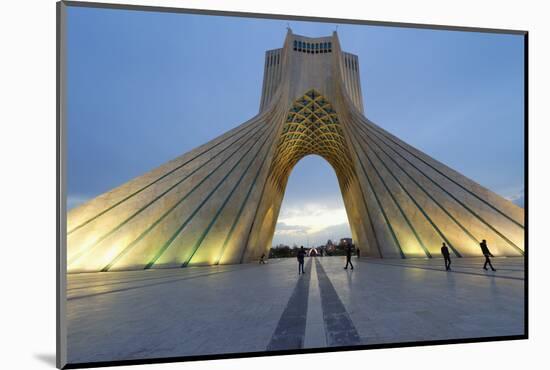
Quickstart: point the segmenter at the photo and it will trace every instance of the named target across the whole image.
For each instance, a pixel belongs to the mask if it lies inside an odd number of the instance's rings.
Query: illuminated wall
[[[292,34],[289,30],[283,48],[267,51],[260,112],[255,117],[215,139],[70,211],[68,217],[68,272],[107,271],[237,263],[255,260],[269,249],[288,178],[295,164],[306,155],[317,153],[329,162],[337,174],[354,240],[365,256],[406,258],[439,256],[440,243],[446,242],[455,256],[480,256],[480,239],[486,239],[494,255],[518,256],[524,253],[524,210],[405,143],[364,117],[357,56],[341,51],[337,35],[321,38],[309,38]]]

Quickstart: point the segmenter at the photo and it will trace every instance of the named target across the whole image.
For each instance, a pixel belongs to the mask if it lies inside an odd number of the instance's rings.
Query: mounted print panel
[[[526,32],[426,26],[127,6],[100,6],[66,2],[58,3],[60,148],[61,226],[58,325],[58,366],[67,368],[330,351],[526,338],[525,283],[526,252],[525,185],[525,64]]]

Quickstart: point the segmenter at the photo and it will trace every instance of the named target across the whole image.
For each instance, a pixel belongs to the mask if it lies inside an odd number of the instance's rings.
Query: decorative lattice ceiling
[[[312,154],[320,155],[331,164],[342,184],[346,186],[353,173],[351,156],[347,145],[336,112],[328,100],[317,91],[313,89],[307,92],[293,103],[286,120],[276,151],[275,159],[271,171],[271,180],[283,191],[290,172],[299,160],[305,156]]]

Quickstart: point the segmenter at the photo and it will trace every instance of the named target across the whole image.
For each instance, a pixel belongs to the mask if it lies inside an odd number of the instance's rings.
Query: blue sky
[[[265,50],[282,47],[288,21],[68,7],[68,202],[69,208],[111,189],[225,132],[255,115],[259,109]],[[522,196],[524,183],[523,36],[339,24],[338,32],[343,49],[359,56],[362,89],[367,117],[407,142],[492,190],[512,200]],[[335,175],[329,164],[317,156],[308,156],[298,163],[291,175],[283,203],[274,243],[315,244],[350,235]],[[314,37],[327,36],[336,28],[336,24],[290,21],[294,33]]]

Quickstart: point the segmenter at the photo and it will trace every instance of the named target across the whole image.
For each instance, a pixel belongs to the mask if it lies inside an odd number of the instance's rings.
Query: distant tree
[[[291,250],[289,246],[281,244],[280,244],[270,250],[270,258],[287,258],[292,256]]]

